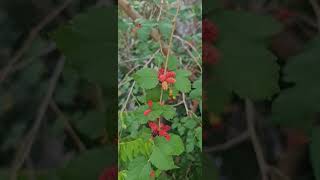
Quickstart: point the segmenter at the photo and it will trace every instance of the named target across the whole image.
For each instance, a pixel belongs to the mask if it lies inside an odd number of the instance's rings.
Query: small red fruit
[[[169,77],[174,78],[176,75],[176,73],[172,71],[168,71],[166,74],[166,78],[171,78]]]
[[[155,172],[152,170],[151,169],[150,176],[152,178],[156,177],[155,176]]]
[[[146,109],[148,110],[144,111],[144,115],[146,116],[153,110],[150,109]]]
[[[173,78],[167,78],[166,81],[168,84],[173,84],[177,81]]]
[[[159,76],[159,81],[162,82],[166,80],[166,75],[162,74]]]
[[[148,104],[148,105],[150,109],[153,105],[153,103],[150,99],[147,104]]]

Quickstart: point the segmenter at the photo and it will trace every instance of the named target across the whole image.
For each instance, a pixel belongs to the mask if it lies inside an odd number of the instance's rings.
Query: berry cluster
[[[216,64],[218,60],[220,57],[219,51],[211,44],[217,41],[219,32],[216,25],[210,21],[206,19],[204,19],[202,24],[203,40],[203,60],[205,63],[212,64]]]
[[[168,131],[172,128],[168,125],[162,124],[164,123],[159,123],[159,127],[157,123],[153,122],[150,121],[148,124],[152,131],[152,137],[158,136],[162,136],[166,138],[167,141],[171,140],[170,139],[170,135],[166,132]]]
[[[166,72],[164,68],[160,68],[158,72],[158,80],[160,81],[162,89],[164,90],[168,90],[170,85],[174,84],[176,81],[175,76],[176,78],[176,73],[172,71],[167,70]]]

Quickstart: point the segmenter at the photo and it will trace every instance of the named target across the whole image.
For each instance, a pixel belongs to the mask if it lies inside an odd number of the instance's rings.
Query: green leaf
[[[219,38],[223,39],[226,38],[246,39],[259,40],[265,39],[277,33],[282,29],[282,25],[274,18],[268,15],[261,15],[244,11],[229,11],[223,10],[225,11],[219,11],[211,15],[210,15],[209,19],[213,21],[219,28]]]
[[[163,137],[158,136],[158,137],[155,138],[155,144],[161,151],[167,155],[179,155],[184,152],[184,146],[181,138],[180,137],[180,136],[174,134],[170,134],[171,137],[169,141],[168,141]]]
[[[256,100],[269,99],[275,94],[279,91],[278,83],[279,75],[279,66],[276,61],[277,58],[264,46],[256,43],[251,42],[247,42],[243,40],[239,39],[224,39],[219,43],[218,47],[223,55],[221,59],[215,68],[215,72],[220,80],[221,79],[227,89],[234,92],[238,95],[243,98],[247,97]]]
[[[168,60],[168,63],[167,66],[168,64],[168,68],[171,72],[172,71],[176,70],[178,65],[178,61],[176,57],[177,56],[173,56],[171,55]]]
[[[172,28],[172,24],[170,22],[172,21],[168,20],[164,20],[160,22],[159,23],[159,28],[161,35],[165,37],[165,39],[169,39],[171,35]]]
[[[138,38],[142,41],[146,41],[150,38],[150,34],[153,26],[154,26],[153,22],[149,21],[150,20],[138,19],[137,22],[138,22],[142,25],[140,26],[142,27],[137,30],[137,34]]]
[[[320,128],[318,127],[314,128],[313,127],[312,135],[311,139],[310,150],[311,160],[314,172],[314,173],[316,180],[320,180],[320,153],[319,155],[320,149],[320,140],[319,142],[320,136]]]
[[[197,127],[195,130],[195,134],[198,141],[198,146],[202,151],[202,128],[201,127]]]
[[[171,156],[167,155],[163,152],[156,146],[154,146],[153,151],[150,157],[150,162],[156,167],[161,170],[168,170],[172,169],[177,168],[174,164],[173,160]]]
[[[127,174],[127,180],[146,180],[150,179],[151,166],[147,159],[144,157],[140,156],[138,157],[129,163]]]
[[[61,50],[66,58],[66,66],[70,69],[75,69],[78,74],[83,78],[91,82],[99,84],[108,87],[115,85],[117,78],[115,77],[104,78],[111,72],[117,73],[116,70],[117,63],[110,63],[109,59],[116,59],[117,55],[117,37],[113,35],[117,33],[115,28],[109,28],[117,24],[117,19],[113,16],[115,9],[111,7],[107,8],[93,8],[82,14],[75,17],[70,24],[58,28],[52,35],[52,36],[56,43],[59,50]]]
[[[200,102],[202,99],[202,77],[201,77],[193,83],[193,87],[194,89],[190,92],[189,97],[190,95],[190,98],[199,100]]]
[[[196,120],[190,117],[186,117],[183,119],[187,119],[186,120],[184,124],[184,126],[188,128],[189,129],[194,129],[197,125],[198,124]]]
[[[176,73],[176,81],[174,85],[175,88],[180,91],[184,93],[186,93],[190,91],[191,89],[191,83],[189,79],[188,78],[191,74],[192,73],[186,70],[177,70]]]
[[[176,111],[174,107],[170,105],[162,105],[161,107],[162,111],[162,115],[165,119],[169,120],[173,118],[174,118],[175,114],[176,116]]]
[[[151,89],[155,87],[158,83],[158,79],[156,70],[149,68],[143,68],[135,73],[133,77],[134,77],[134,79],[138,84],[140,86],[143,88],[147,89]]]
[[[273,103],[272,112],[272,119],[276,122],[287,126],[298,127],[302,127],[307,129],[311,127],[313,123],[313,118],[316,113],[320,111],[320,104],[318,100],[320,99],[320,84],[318,83],[320,80],[320,68],[319,70],[320,63],[317,58],[320,54],[320,37],[318,37],[306,45],[305,51],[298,55],[291,58],[286,66],[284,70],[284,80],[291,83],[294,83],[294,86],[282,92]]]

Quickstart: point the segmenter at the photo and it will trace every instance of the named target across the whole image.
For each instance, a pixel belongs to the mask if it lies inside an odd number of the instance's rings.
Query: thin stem
[[[253,103],[250,99],[246,98],[245,101],[246,112],[246,116],[248,128],[248,130],[253,147],[256,154],[257,159],[259,166],[262,179],[263,180],[268,180],[268,167],[266,162],[264,158],[264,154],[258,138],[256,133],[255,126],[255,112]]]
[[[244,142],[249,139],[249,132],[247,131],[243,133],[224,143],[225,144],[217,145],[212,147],[208,147],[203,150],[206,152],[217,152],[227,150],[236,146]]]
[[[31,129],[30,129],[25,137],[24,141],[21,143],[21,147],[17,149],[17,151],[11,169],[12,171],[10,175],[10,180],[16,180],[17,178],[17,173],[20,169],[24,163],[30,152],[36,136],[48,107],[53,94],[57,84],[59,78],[62,72],[64,66],[65,60],[64,58],[60,59],[57,64],[53,74],[49,82],[49,84],[47,92],[40,106],[39,107],[36,118]]]

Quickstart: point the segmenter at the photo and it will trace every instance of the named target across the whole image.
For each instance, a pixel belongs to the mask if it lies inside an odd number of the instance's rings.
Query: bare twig
[[[22,46],[15,52],[12,58],[12,59],[9,60],[7,64],[1,71],[0,81],[0,85],[7,77],[11,71],[14,64],[16,64],[19,60],[30,47],[32,44],[34,40],[42,29],[48,24],[64,10],[72,1],[73,0],[66,0],[65,2],[58,7],[56,8],[50,13],[37,25],[33,28],[31,30],[27,38],[24,42]]]
[[[186,112],[187,115],[189,115],[189,111],[188,106],[186,100],[185,93],[182,93],[182,96],[184,105]]]
[[[255,112],[253,103],[250,99],[246,98],[245,101],[247,125],[248,125],[248,130],[251,141],[253,145],[254,150],[256,154],[257,159],[259,166],[262,180],[268,180],[268,167],[266,162],[265,162],[263,150],[261,146],[258,138],[256,133],[255,126]]]
[[[133,89],[135,85],[135,81],[134,81],[131,87],[126,100],[122,107],[121,112],[120,110],[121,113],[119,114],[122,114],[122,111],[123,113],[127,105],[133,91]]]
[[[118,0],[118,3],[119,5],[126,14],[134,21],[138,19],[144,18],[141,15],[132,8],[127,0]],[[151,31],[151,36],[156,42],[160,42],[161,43],[162,51],[165,55],[166,54],[168,50],[168,46],[161,40],[161,36],[158,30],[154,28]]]
[[[74,130],[71,124],[69,119],[60,109],[56,103],[55,103],[52,99],[50,103],[50,107],[59,117],[60,115],[62,122],[63,120],[64,126],[66,130],[69,134],[72,139],[73,139],[77,146],[79,150],[80,151],[82,152],[86,150],[86,148],[84,144],[78,136],[76,132]]]
[[[47,92],[40,106],[39,107],[36,118],[31,129],[29,130],[21,144],[21,147],[17,149],[17,151],[12,165],[10,177],[11,180],[16,180],[17,178],[17,173],[20,169],[28,156],[30,152],[37,133],[40,127],[42,120],[43,119],[48,107],[53,94],[56,87],[57,82],[63,69],[65,60],[64,58],[60,59],[57,64],[53,74],[49,82],[49,84]]]
[[[214,146],[212,147],[208,147],[203,150],[206,152],[217,152],[227,150],[236,146],[242,143],[247,140],[248,140],[249,136],[249,132],[247,131],[239,135],[223,144]]]
[[[201,73],[202,71],[202,67],[199,62],[199,60],[201,60],[200,54],[198,52],[195,48],[195,47],[192,46],[192,44],[178,36],[175,35],[174,37],[181,41],[185,50],[187,51],[190,56],[194,61],[199,68]],[[197,54],[199,58],[196,58],[188,48],[188,47],[185,46],[185,44],[189,45]]]
[[[318,2],[316,1],[318,0],[309,0],[310,3],[316,15],[318,28],[318,31],[320,31],[320,6]]]

